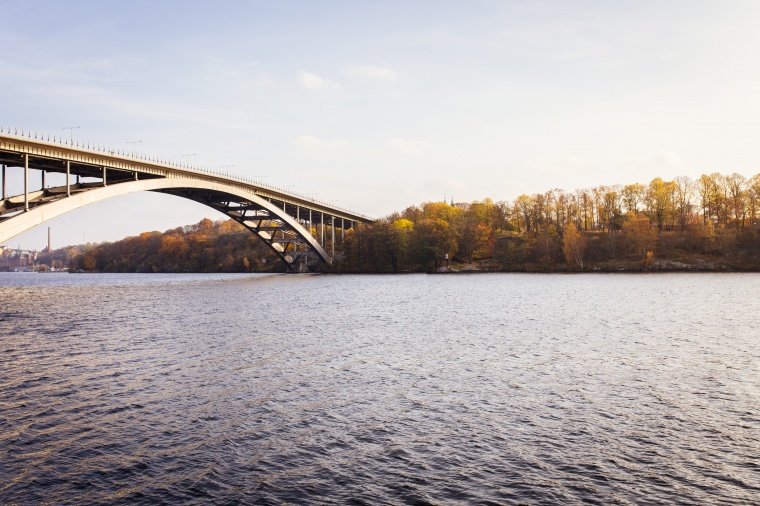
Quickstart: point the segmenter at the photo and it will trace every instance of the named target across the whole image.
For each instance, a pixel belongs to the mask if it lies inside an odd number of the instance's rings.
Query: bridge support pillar
[[[324,222],[325,224],[324,217],[324,212],[322,212],[321,215],[321,221],[320,225],[321,231],[321,239],[320,244],[323,248],[324,246],[325,237]]]
[[[343,218],[341,218],[341,244],[343,244],[345,239],[345,219]]]
[[[294,272],[299,273],[306,273],[310,272],[308,266],[307,260],[308,256],[304,255],[297,260]]]
[[[332,251],[331,256],[334,257],[335,255],[335,217],[331,215],[331,245]]]
[[[296,206],[296,220],[299,225],[301,224],[300,219],[300,206]],[[298,243],[296,242],[294,242],[294,251],[298,251]]]
[[[7,193],[6,189],[7,187],[6,170],[6,166],[4,163],[2,166],[2,200],[5,200]]]
[[[29,200],[28,196],[29,192],[29,158],[28,154],[24,154],[24,167],[25,171],[24,176],[24,201],[25,211],[29,211]]]
[[[102,175],[103,185],[104,187],[107,186],[106,175],[106,168],[104,165],[102,168]]]
[[[71,195],[70,182],[70,161],[66,160],[66,191],[67,197]]]
[[[47,171],[43,170],[41,172],[41,186],[42,190],[44,190],[46,186],[46,172]]]

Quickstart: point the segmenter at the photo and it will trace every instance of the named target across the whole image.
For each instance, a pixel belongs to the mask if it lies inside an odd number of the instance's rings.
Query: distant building
[[[0,252],[0,270],[8,271],[11,270],[20,270],[31,269],[38,257],[38,251],[14,249],[4,246]]]

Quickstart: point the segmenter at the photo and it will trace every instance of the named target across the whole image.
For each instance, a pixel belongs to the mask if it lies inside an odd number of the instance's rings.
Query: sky
[[[639,182],[716,172],[755,175],[760,169],[760,1],[497,1],[493,0],[347,1],[44,1],[0,0],[0,121],[1,125],[53,135],[72,135],[80,141],[162,157],[252,177],[377,218],[425,201],[514,200],[519,194]],[[52,227],[53,246],[114,240],[152,230],[164,230],[223,215],[201,205],[170,196],[145,193],[112,199],[66,214],[9,241],[8,245],[41,250],[47,243],[47,226]]]

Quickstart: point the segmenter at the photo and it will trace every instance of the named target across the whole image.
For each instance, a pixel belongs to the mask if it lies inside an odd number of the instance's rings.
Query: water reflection
[[[758,498],[760,434],[757,302],[760,276],[707,274],[542,276],[497,274],[469,276],[377,276],[25,275],[0,275],[0,447],[6,451],[0,466],[0,502],[212,502],[517,503],[631,502],[752,503]]]

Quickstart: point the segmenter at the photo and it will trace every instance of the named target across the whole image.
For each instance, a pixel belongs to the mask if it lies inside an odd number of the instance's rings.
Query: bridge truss
[[[0,131],[0,244],[17,235],[62,214],[105,199],[141,191],[159,192],[191,200],[215,209],[244,226],[266,244],[292,272],[305,272],[319,263],[332,264],[336,242],[344,239],[345,231],[359,223],[371,221],[368,217],[290,192],[258,183],[200,169],[176,166],[159,160],[130,156],[100,148],[76,145],[65,139],[53,139]],[[8,196],[8,176],[23,177],[23,193]],[[65,184],[57,186],[48,185],[50,173],[64,174]],[[33,182],[34,176],[39,176],[38,183]]]

